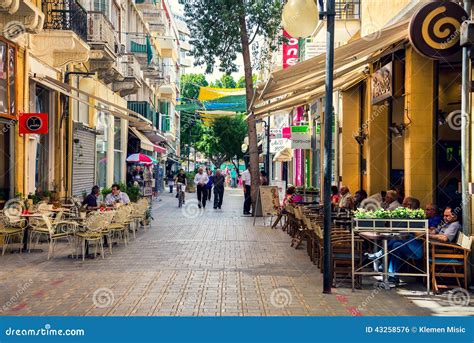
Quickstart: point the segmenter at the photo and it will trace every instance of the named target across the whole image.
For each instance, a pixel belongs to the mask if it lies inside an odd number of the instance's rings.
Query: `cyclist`
[[[180,169],[180,170],[175,179],[177,186],[177,191],[176,198],[179,198],[180,191],[184,192],[183,193],[183,202],[184,204],[185,190],[185,189],[187,185],[187,180],[186,175],[183,169]],[[184,189],[182,188],[184,185]]]

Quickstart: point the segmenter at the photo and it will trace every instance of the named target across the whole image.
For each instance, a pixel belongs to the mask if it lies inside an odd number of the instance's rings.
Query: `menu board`
[[[279,192],[278,186],[260,186],[260,194],[259,199],[261,203],[262,207],[262,216],[272,216],[277,215],[280,207]]]

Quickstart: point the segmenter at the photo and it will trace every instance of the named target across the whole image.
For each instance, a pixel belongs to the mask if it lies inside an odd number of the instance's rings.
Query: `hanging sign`
[[[21,113],[19,117],[19,134],[48,134],[48,113]]]
[[[289,139],[285,138],[276,138],[270,140],[270,153],[275,154],[281,151],[286,148],[291,147],[291,142]]]
[[[382,67],[378,70],[372,75],[372,104],[376,104],[392,96],[392,63],[390,62]]]
[[[305,125],[300,125],[302,126],[292,126],[291,129],[291,148],[294,149],[311,149],[311,133],[309,129],[309,126]]]
[[[459,43],[460,35],[460,27],[462,22],[468,19],[468,15],[462,7],[456,3],[449,1],[436,1],[434,2],[429,2],[419,9],[417,13],[412,16],[409,27],[409,38],[410,42],[417,52],[426,57],[433,59],[443,59],[451,56],[462,50]]]
[[[283,43],[283,68],[285,68],[289,67],[298,63],[298,39],[296,38],[291,37],[285,30],[284,33],[284,37],[287,38],[288,42],[287,43]]]

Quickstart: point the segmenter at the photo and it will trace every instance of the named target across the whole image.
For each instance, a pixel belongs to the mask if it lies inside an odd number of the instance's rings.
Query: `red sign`
[[[291,127],[283,127],[282,130],[282,134],[283,138],[291,139]]]
[[[283,68],[286,68],[295,64],[298,62],[298,39],[296,38],[291,37],[285,30],[284,33],[284,37],[288,39],[288,43],[283,43]]]
[[[48,134],[48,113],[20,113],[19,120],[19,134]]]

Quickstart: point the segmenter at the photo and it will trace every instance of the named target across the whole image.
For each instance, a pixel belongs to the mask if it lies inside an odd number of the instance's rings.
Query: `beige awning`
[[[273,159],[273,162],[287,162],[292,161],[293,157],[293,151],[291,148],[287,147],[276,153]]]
[[[324,94],[325,74],[325,54],[322,54],[285,69],[273,72],[264,86],[258,89],[250,108],[256,116],[264,116],[274,111],[303,105]],[[408,20],[403,21],[384,29],[367,38],[361,38],[335,49],[334,70],[334,90],[339,89],[345,85],[360,81],[367,77],[366,69],[368,65],[394,45],[398,45],[407,39],[408,31]]]
[[[140,141],[140,145],[141,149],[149,151],[154,151],[155,146],[145,135],[135,128],[133,127],[129,127],[129,129]]]

